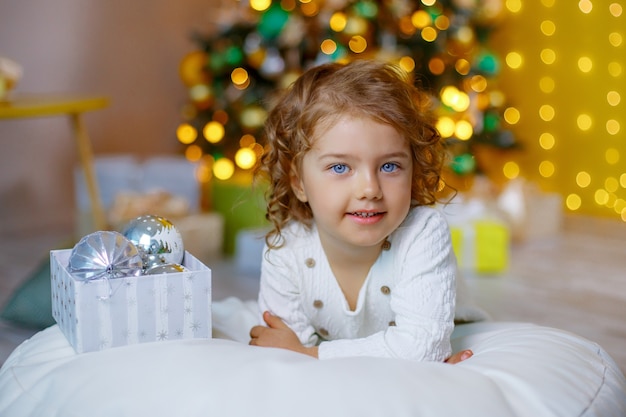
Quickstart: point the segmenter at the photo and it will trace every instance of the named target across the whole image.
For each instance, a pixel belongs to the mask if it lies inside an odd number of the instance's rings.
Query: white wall
[[[180,152],[173,132],[180,121],[180,110],[185,100],[186,91],[178,77],[178,66],[182,57],[196,47],[190,36],[193,30],[210,31],[215,17],[214,5],[218,1],[206,0],[0,0],[0,55],[15,60],[23,67],[24,73],[15,93],[71,93],[105,95],[112,101],[109,108],[87,114],[85,118],[96,155],[128,153],[141,157],[158,154]],[[10,239],[15,235],[34,234],[50,229],[73,231],[75,220],[73,170],[77,162],[77,154],[68,119],[63,118],[0,120],[0,239]]]

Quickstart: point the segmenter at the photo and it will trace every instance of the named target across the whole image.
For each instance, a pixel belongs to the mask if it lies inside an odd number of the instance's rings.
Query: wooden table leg
[[[91,143],[84,124],[81,113],[71,114],[72,126],[77,144],[80,162],[83,170],[90,200],[92,214],[94,231],[106,230],[107,223],[100,195],[94,167]]]

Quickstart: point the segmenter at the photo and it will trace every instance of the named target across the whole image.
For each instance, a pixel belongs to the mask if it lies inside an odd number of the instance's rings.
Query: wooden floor
[[[469,277],[468,283],[477,304],[489,312],[495,321],[526,321],[570,331],[598,343],[610,354],[626,374],[626,222],[576,217],[567,217],[562,231],[558,237],[516,244],[512,246],[510,268],[504,275],[491,277]]]
[[[626,374],[626,222],[575,216],[566,218],[562,232],[553,238],[514,244],[511,249],[511,263],[507,272],[497,276],[468,276],[468,284],[477,304],[485,309],[494,320],[531,322],[570,331],[593,341],[603,347]],[[40,255],[64,239],[52,233],[35,237],[0,239],[0,254],[2,263],[0,285],[0,306],[4,304],[12,291],[34,267]],[[233,294],[243,297],[254,297],[255,282],[243,286],[225,278],[216,276],[214,296],[217,300]],[[10,328],[0,322],[0,364],[13,348],[33,332],[27,330]],[[223,264],[217,270],[228,271]]]

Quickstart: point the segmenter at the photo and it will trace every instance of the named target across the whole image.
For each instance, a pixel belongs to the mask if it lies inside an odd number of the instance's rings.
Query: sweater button
[[[389,287],[387,286],[382,286],[380,289],[383,294],[385,295],[389,295],[391,291]]]
[[[396,326],[396,322],[395,321],[391,321],[387,324],[392,327],[395,326]]]
[[[307,258],[305,261],[305,265],[309,268],[313,268],[315,265],[315,260],[312,258]]]
[[[321,309],[324,305],[322,301],[320,300],[314,300],[313,305],[316,309]]]
[[[385,240],[382,245],[382,250],[388,251],[391,247],[391,242],[387,240]]]
[[[326,329],[322,328],[321,327],[318,331],[318,334],[323,337],[328,337],[329,333]]]

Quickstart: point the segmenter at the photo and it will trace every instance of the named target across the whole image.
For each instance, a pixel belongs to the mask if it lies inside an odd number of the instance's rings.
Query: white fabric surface
[[[262,263],[259,299],[260,308],[278,316],[294,331],[305,346],[319,345],[319,359],[360,356],[393,357],[424,361],[442,361],[451,355],[449,339],[454,326],[456,260],[453,252],[446,220],[439,210],[425,206],[412,209],[402,223],[387,239],[390,244],[389,250],[383,250],[371,268],[359,292],[356,308],[352,311],[334,275],[323,248],[315,225],[308,229],[298,222],[292,222],[281,231],[285,246],[265,252]]]
[[[292,417],[325,416],[489,417],[548,416],[620,417],[626,415],[626,380],[613,361],[598,345],[571,333],[530,324],[485,322],[457,326],[452,337],[453,350],[471,348],[476,355],[457,365],[368,357],[343,358],[321,361],[285,350],[247,346],[249,324],[256,322],[256,303],[230,298],[214,304],[214,335],[234,339],[184,340],[146,343],[81,354],[75,353],[56,325],[37,334],[17,348],[0,370],[0,417],[47,416],[51,417],[230,416]]]

